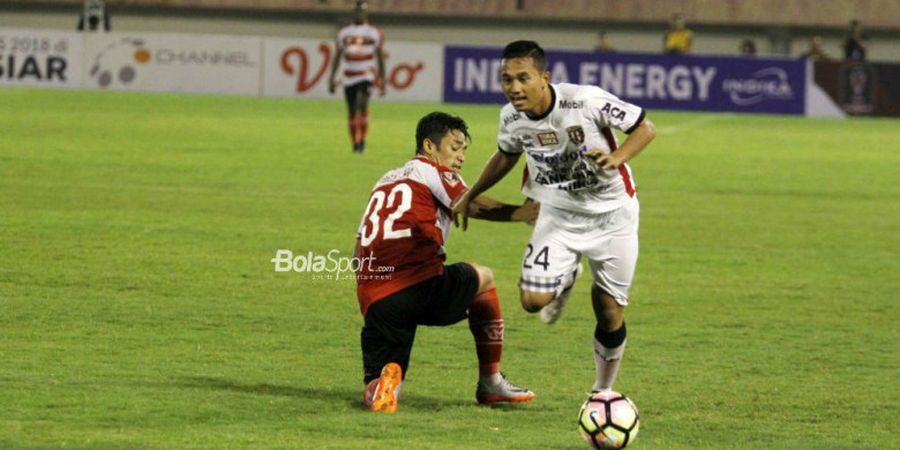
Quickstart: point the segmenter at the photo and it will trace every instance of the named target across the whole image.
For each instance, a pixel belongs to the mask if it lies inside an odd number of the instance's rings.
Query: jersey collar
[[[538,121],[543,119],[549,116],[553,111],[556,105],[556,95],[555,90],[552,84],[547,84],[550,88],[551,94],[551,103],[549,108],[541,115],[532,117],[526,113],[524,115],[529,119],[533,121]]]
[[[413,159],[417,160],[435,167],[439,169],[439,170],[452,171],[452,169],[435,162],[432,160],[424,156],[419,155],[413,158]]]

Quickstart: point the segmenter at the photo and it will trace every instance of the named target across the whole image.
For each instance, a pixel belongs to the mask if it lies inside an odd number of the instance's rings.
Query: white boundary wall
[[[29,86],[83,88],[89,89],[314,98],[335,98],[328,93],[328,76],[333,56],[333,43],[328,40],[166,33],[94,33],[86,34],[35,29],[0,29],[0,86]],[[443,45],[391,41],[385,45],[387,90],[385,100],[439,102],[442,94],[443,74]]]

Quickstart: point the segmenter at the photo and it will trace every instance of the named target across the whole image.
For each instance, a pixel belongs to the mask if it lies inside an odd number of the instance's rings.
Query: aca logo
[[[117,84],[125,86],[134,82],[137,77],[139,67],[151,61],[151,53],[146,47],[143,39],[135,38],[124,38],[110,44],[96,55],[93,61],[88,75],[102,88],[107,88]]]
[[[303,93],[308,91],[320,83],[328,83],[325,76],[333,60],[333,52],[331,46],[324,42],[320,42],[316,48],[318,65],[314,67],[312,52],[307,48],[296,46],[289,47],[282,52],[279,59],[279,66],[282,72],[296,78],[295,92]],[[407,63],[401,63],[394,65],[389,64],[390,54],[386,51],[384,54],[386,70],[387,86],[396,91],[408,89],[415,81],[417,76],[425,67],[424,62],[418,61],[413,64]]]

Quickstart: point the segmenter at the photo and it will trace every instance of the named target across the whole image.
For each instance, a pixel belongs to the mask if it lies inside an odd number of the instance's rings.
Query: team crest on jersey
[[[547,131],[549,132],[537,133],[538,140],[542,146],[557,145],[559,144],[558,138],[555,132],[551,131]]]
[[[442,172],[442,179],[452,187],[455,187],[457,183],[458,185],[459,180],[458,176],[454,173],[450,172]]]
[[[518,139],[523,148],[530,149],[530,148],[534,148],[534,141],[532,136],[528,134],[523,134],[518,137]]]
[[[581,126],[573,126],[566,129],[570,141],[576,145],[580,145],[584,143],[585,137],[585,132]]]

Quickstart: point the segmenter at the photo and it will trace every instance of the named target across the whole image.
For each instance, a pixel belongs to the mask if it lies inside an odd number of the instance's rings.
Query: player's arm
[[[466,230],[467,228],[470,204],[472,200],[488,190],[503,178],[516,164],[521,154],[511,154],[498,150],[491,158],[481,173],[477,181],[459,200],[454,206],[452,212],[455,225],[460,227],[459,217],[462,216],[462,229]]]
[[[654,125],[650,120],[645,118],[628,136],[622,144],[616,151],[609,153],[604,153],[598,149],[592,149],[585,153],[585,155],[593,158],[597,165],[604,169],[618,168],[622,164],[626,163],[639,154],[654,138],[656,134],[656,130]]]
[[[386,90],[386,85],[387,81],[385,77],[385,73],[384,54],[381,45],[375,49],[377,62],[377,66],[378,78],[379,82],[378,87],[380,96],[384,97]]]
[[[336,74],[339,67],[343,51],[341,47],[336,44],[335,47],[335,54],[330,69],[328,89],[330,94],[334,94],[336,87]]]
[[[527,202],[522,205],[513,205],[505,203],[485,195],[480,195],[470,202],[469,212],[469,216],[473,218],[491,221],[514,222],[524,222],[530,224],[534,224],[538,216],[540,204],[533,202]]]

